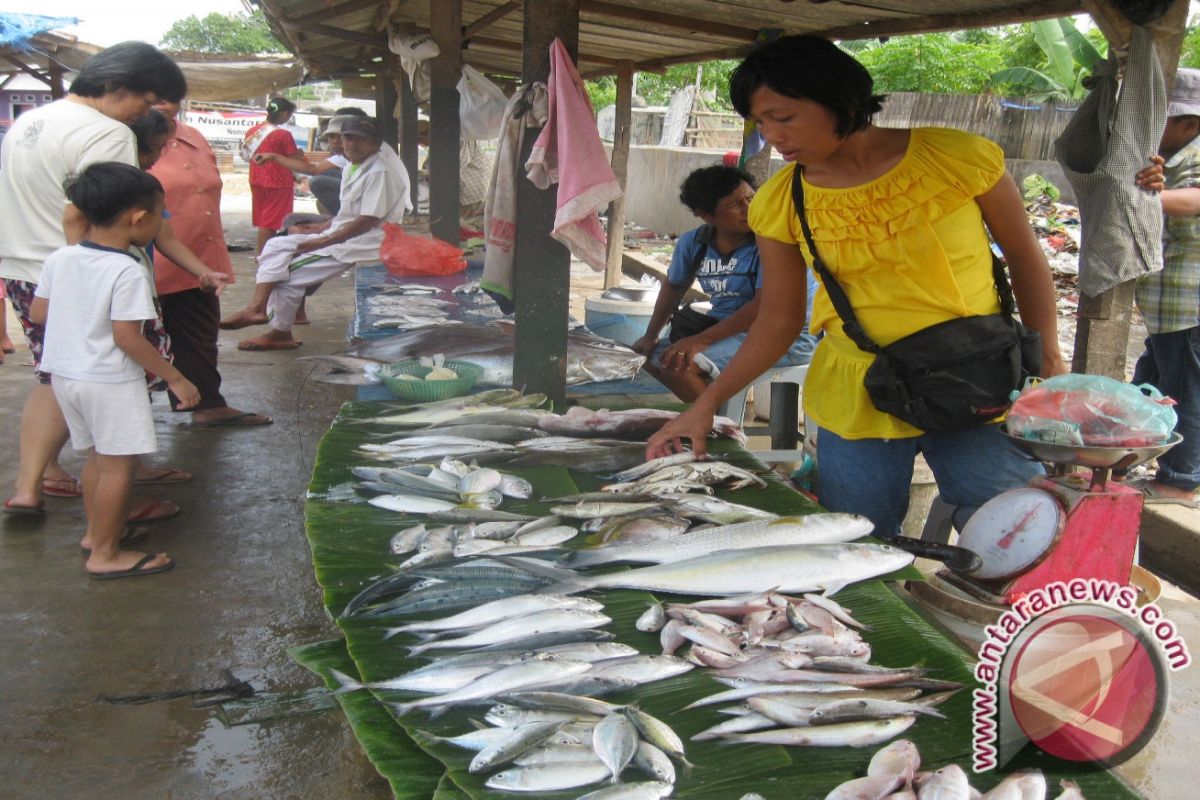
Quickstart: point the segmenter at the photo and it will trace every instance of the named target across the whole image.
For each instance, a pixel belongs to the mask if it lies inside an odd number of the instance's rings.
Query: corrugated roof
[[[754,41],[761,29],[781,29],[785,34],[812,33],[842,40],[986,26],[1082,13],[1082,0],[765,0],[580,0],[579,69],[586,76],[611,73],[619,60],[632,60],[638,71],[650,71],[674,64],[737,56]],[[385,47],[388,26],[411,32],[428,31],[431,22],[429,0],[343,0],[334,4],[323,0],[254,0],[265,12],[278,36],[296,52],[315,75],[339,77],[372,73]],[[518,75],[521,67],[522,2],[500,0],[463,0],[463,25],[470,35],[463,60],[492,74]]]

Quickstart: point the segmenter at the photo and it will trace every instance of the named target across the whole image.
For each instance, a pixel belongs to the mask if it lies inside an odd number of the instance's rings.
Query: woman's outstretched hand
[[[646,451],[647,460],[685,451],[684,439],[690,439],[693,452],[698,456],[706,455],[707,438],[712,429],[714,414],[710,411],[693,405],[666,424],[648,440]]]

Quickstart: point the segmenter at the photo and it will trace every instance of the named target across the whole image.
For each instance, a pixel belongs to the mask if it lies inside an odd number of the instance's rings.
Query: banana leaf
[[[724,689],[701,669],[605,699],[634,704],[672,726],[684,738],[693,770],[681,773],[675,796],[691,798],[735,798],[752,791],[769,798],[820,798],[841,782],[862,774],[875,748],[800,748],[688,741],[691,736],[723,719],[712,706],[682,711],[685,705]],[[306,526],[318,582],[323,588],[326,608],[334,618],[363,586],[386,573],[400,560],[388,553],[388,539],[398,530],[417,521],[367,505],[328,500],[330,490],[352,481],[348,468],[359,462],[354,450],[363,440],[364,428],[348,422],[377,412],[364,404],[347,404],[320,445],[306,509]],[[446,746],[436,738],[466,733],[487,709],[467,706],[429,719],[419,711],[397,718],[387,704],[411,699],[415,696],[381,691],[359,691],[336,695],[369,757],[399,797],[431,797],[459,800],[503,796],[484,787],[487,775],[467,772],[471,753]],[[968,686],[940,707],[948,719],[923,718],[905,734],[917,744],[928,768],[953,763],[969,766],[971,735],[971,658],[883,580],[847,586],[836,598],[871,629],[864,636],[873,648],[873,663],[895,667],[921,665],[934,677],[962,682]],[[296,657],[332,684],[327,671],[331,667],[367,682],[386,680],[427,662],[409,656],[406,646],[416,641],[400,636],[384,641],[382,632],[396,620],[353,617],[336,619],[346,638],[343,650],[323,644],[318,657],[302,649]],[[605,628],[643,653],[660,652],[657,636],[636,631],[633,623],[653,598],[645,592],[614,590],[594,594],[614,621]],[[1078,781],[1091,799],[1137,797],[1107,773],[1065,764],[1034,753],[1020,756],[1035,761],[1053,781],[1066,776]],[[818,508],[775,477],[767,476],[769,487],[729,493],[725,499],[782,513],[812,513]],[[539,499],[592,489],[606,482],[603,477],[554,467],[514,471],[533,482]],[[760,464],[730,442],[716,442],[712,449],[735,463],[753,468]],[[506,502],[504,509],[541,514],[553,499]],[[977,781],[983,789],[1000,778],[981,775]],[[920,574],[910,568],[893,577],[916,579]],[[543,797],[576,797],[584,789]]]

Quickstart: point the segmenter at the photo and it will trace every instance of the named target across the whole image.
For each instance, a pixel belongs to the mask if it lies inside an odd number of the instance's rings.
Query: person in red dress
[[[282,97],[274,97],[267,103],[267,119],[247,131],[242,150],[243,158],[249,162],[249,179],[252,197],[252,222],[258,230],[256,256],[260,254],[266,242],[281,228],[283,219],[293,212],[293,194],[294,178],[290,170],[261,156],[272,153],[288,157],[303,157],[290,132],[281,127],[289,121],[296,108],[292,102]]]

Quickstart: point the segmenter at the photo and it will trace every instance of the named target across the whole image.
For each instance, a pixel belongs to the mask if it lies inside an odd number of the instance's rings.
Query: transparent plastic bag
[[[1178,417],[1173,408],[1175,401],[1162,395],[1156,388],[1148,384],[1137,386],[1102,376],[1082,374],[1066,374],[1029,384],[1019,395],[1008,413],[1006,424],[1011,434],[1024,438],[1064,445],[1086,446],[1139,447],[1161,444],[1171,437]]]
[[[461,132],[463,139],[490,140],[498,137],[503,119],[504,111],[508,101],[502,90],[479,71],[464,63],[457,87],[460,97],[460,112]]]
[[[399,225],[384,223],[384,240],[380,247],[380,258],[390,274],[398,276],[438,276],[455,274],[466,270],[466,261],[462,250],[439,239],[406,235]]]

